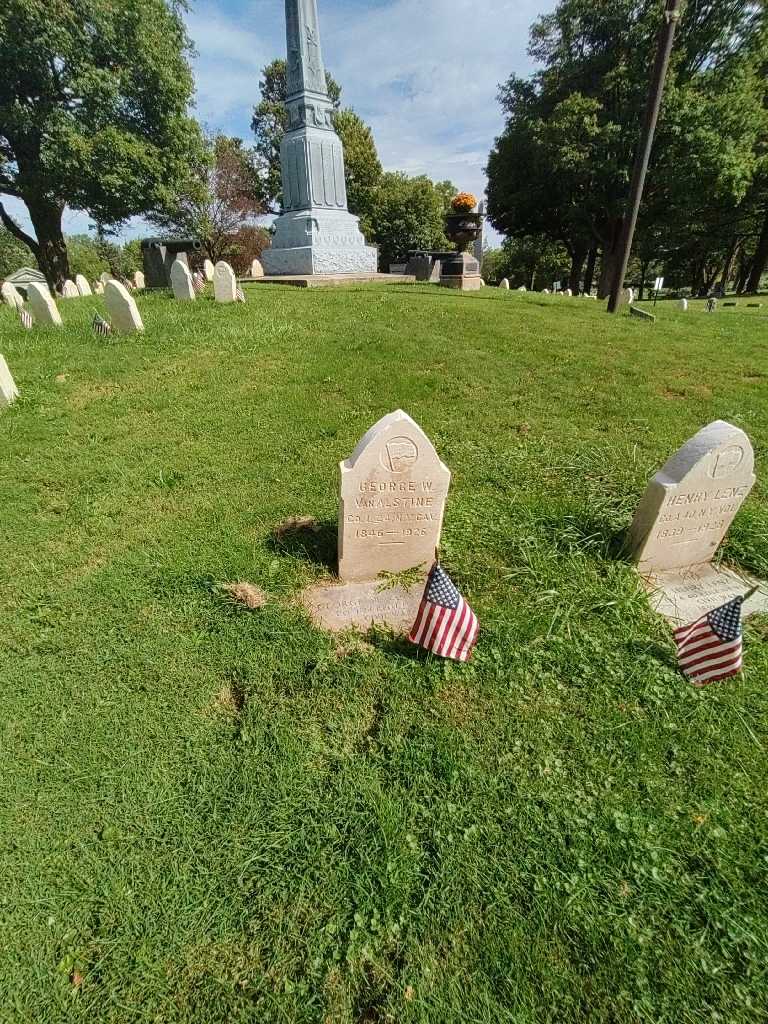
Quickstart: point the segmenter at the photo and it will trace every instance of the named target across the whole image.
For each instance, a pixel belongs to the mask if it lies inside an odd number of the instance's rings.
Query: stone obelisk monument
[[[281,161],[283,192],[283,213],[276,221],[272,247],[264,251],[262,261],[267,275],[295,275],[376,273],[377,267],[377,250],[366,245],[357,218],[348,212],[346,192],[343,148],[331,122],[332,105],[328,96],[320,44],[316,0],[286,0],[287,48],[287,106],[289,125],[281,146]]]

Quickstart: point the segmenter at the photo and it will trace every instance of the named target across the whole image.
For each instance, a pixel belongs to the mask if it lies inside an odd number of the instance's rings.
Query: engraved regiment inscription
[[[432,444],[420,428],[408,415],[399,410],[382,418],[364,436],[350,459],[341,464],[341,500],[339,520],[339,575],[342,580],[373,580],[383,571],[395,572],[420,566],[427,572],[433,560],[435,549],[439,545],[445,504],[451,477],[450,471],[442,464]]]
[[[755,483],[753,450],[748,437],[740,429],[722,421],[716,421],[703,429],[674,455],[651,481],[639,507],[630,531],[630,540],[640,572],[662,571],[711,562],[734,518]]]

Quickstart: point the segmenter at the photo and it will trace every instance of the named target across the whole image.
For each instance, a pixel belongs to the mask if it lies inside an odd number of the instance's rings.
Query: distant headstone
[[[685,298],[681,298],[679,301],[678,306],[681,311],[688,311],[688,300]]]
[[[27,287],[28,299],[36,325],[44,326],[49,325],[62,326],[62,319],[55,302],[50,293],[48,287],[36,282],[30,282]]]
[[[486,286],[486,282],[482,279],[481,280],[480,287],[482,288]]]
[[[525,285],[523,285],[518,288],[518,292],[523,293],[527,293],[527,289]]]
[[[548,288],[544,288],[542,291],[542,294],[550,295],[550,291]]]
[[[80,296],[92,296],[92,291],[90,285],[86,277],[81,274],[77,274],[75,278],[75,285]]]
[[[655,322],[656,318],[655,315],[648,312],[633,304],[630,308],[630,314],[635,317],[650,322]]]
[[[565,295],[568,297],[573,297],[573,292],[571,288],[570,287],[565,290]]]
[[[220,261],[215,265],[214,272],[214,295],[216,302],[225,303],[230,303],[236,301],[236,294],[237,286],[236,277],[230,265],[224,261]]]
[[[67,299],[72,298],[76,298],[80,296],[80,292],[74,281],[67,279],[62,286],[61,297]]]
[[[499,284],[499,288],[505,290],[510,290],[510,285],[508,278],[503,278]]]
[[[0,408],[8,407],[15,401],[19,393],[12,376],[4,356],[0,353]]]
[[[16,288],[15,285],[8,281],[4,281],[0,289],[0,293],[5,303],[18,309],[23,307],[24,301],[21,295]]]
[[[112,318],[113,329],[121,333],[129,333],[140,332],[145,329],[136,303],[123,284],[115,280],[111,280],[106,283],[104,295],[106,307]]]
[[[214,278],[214,272],[215,270],[214,265],[210,259],[205,259],[203,265],[203,271],[205,278],[208,283],[212,282]]]
[[[259,259],[253,259],[250,270],[250,276],[255,278],[264,276],[264,269]],[[393,272],[402,273],[406,272],[404,266],[403,269],[398,271],[390,271]]]
[[[350,458],[341,464],[341,499],[339,519],[339,575],[342,580],[375,580],[381,572],[396,572],[417,567],[429,570],[440,540],[445,503],[451,479],[450,471],[442,464],[429,438],[407,414],[400,410],[383,417],[364,435]]]
[[[144,290],[145,286],[145,276],[143,272],[137,270],[133,276],[133,284],[136,290]]]
[[[104,284],[99,280],[94,283],[93,290],[94,294],[100,295],[104,293]]]
[[[104,285],[106,285],[107,281],[112,280],[113,276],[110,272],[106,271],[101,273],[99,280]]]
[[[180,301],[193,301],[197,298],[191,273],[187,264],[177,259],[171,264],[170,275],[170,280],[174,298]]]
[[[649,590],[658,594],[657,605],[661,612],[675,621],[688,622],[749,589],[750,582],[728,570],[711,564],[737,513],[755,483],[753,450],[748,437],[742,430],[724,421],[716,421],[701,430],[673,455],[651,481],[639,506],[629,533],[629,543],[639,572],[646,577]],[[768,594],[751,601],[749,611],[768,606]]]
[[[627,304],[632,305],[635,300],[635,295],[633,287],[628,287],[625,292]]]

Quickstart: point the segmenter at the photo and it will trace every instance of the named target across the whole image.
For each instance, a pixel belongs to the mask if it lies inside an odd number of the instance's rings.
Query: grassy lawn
[[[759,482],[732,529],[723,557],[768,579],[768,307],[705,314],[659,302],[657,324],[607,316],[598,302],[490,290],[467,296],[425,285],[310,291],[252,286],[245,306],[185,305],[159,295],[140,299],[145,336],[99,341],[87,327],[100,299],[61,302],[64,330],[23,332],[11,310],[0,307],[0,344],[23,396],[0,416],[0,674],[3,697],[0,774],[0,1021],[177,1024],[528,1024],[576,1022],[755,1022],[768,1020],[767,619],[748,621],[744,677],[697,691],[677,673],[669,627],[652,613],[619,543],[647,480],[673,451],[707,422],[722,417],[746,429],[756,448]],[[324,574],[336,548],[337,466],[376,419],[400,406],[418,421],[454,474],[444,530],[444,562],[479,615],[484,632],[470,666],[442,663],[382,634],[355,641],[318,632],[294,603],[299,588]],[[266,608],[246,613],[222,598],[216,584],[247,579],[269,592]],[[321,532],[279,544],[272,531],[291,514],[315,516]]]

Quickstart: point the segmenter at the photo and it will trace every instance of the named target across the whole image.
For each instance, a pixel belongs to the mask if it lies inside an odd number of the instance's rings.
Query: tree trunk
[[[723,293],[727,293],[728,285],[732,272],[733,264],[735,260],[740,240],[735,236],[728,250],[720,282],[722,287]]]
[[[579,295],[583,268],[588,255],[588,250],[587,246],[581,243],[577,243],[574,247],[571,257],[571,265],[569,277],[569,287],[574,295]]]
[[[63,205],[37,196],[24,198],[37,237],[38,251],[35,253],[40,270],[46,278],[50,288],[60,290],[65,282],[70,276],[70,271],[66,246],[62,230]]]
[[[596,261],[597,261],[598,249],[597,245],[593,245],[589,252],[585,273],[584,282],[584,294],[590,295],[594,280]]]
[[[603,249],[602,264],[598,288],[598,298],[603,299],[607,298],[610,294],[612,282],[621,258],[620,245],[623,223],[623,218],[619,217],[614,219],[611,224],[607,236],[607,242]]]
[[[768,264],[768,210],[766,210],[766,214],[756,251],[751,266],[748,279],[746,283],[746,291],[755,293],[759,290],[761,278]]]
[[[643,301],[649,263],[649,260],[641,260],[641,277],[638,297],[638,301]]]

